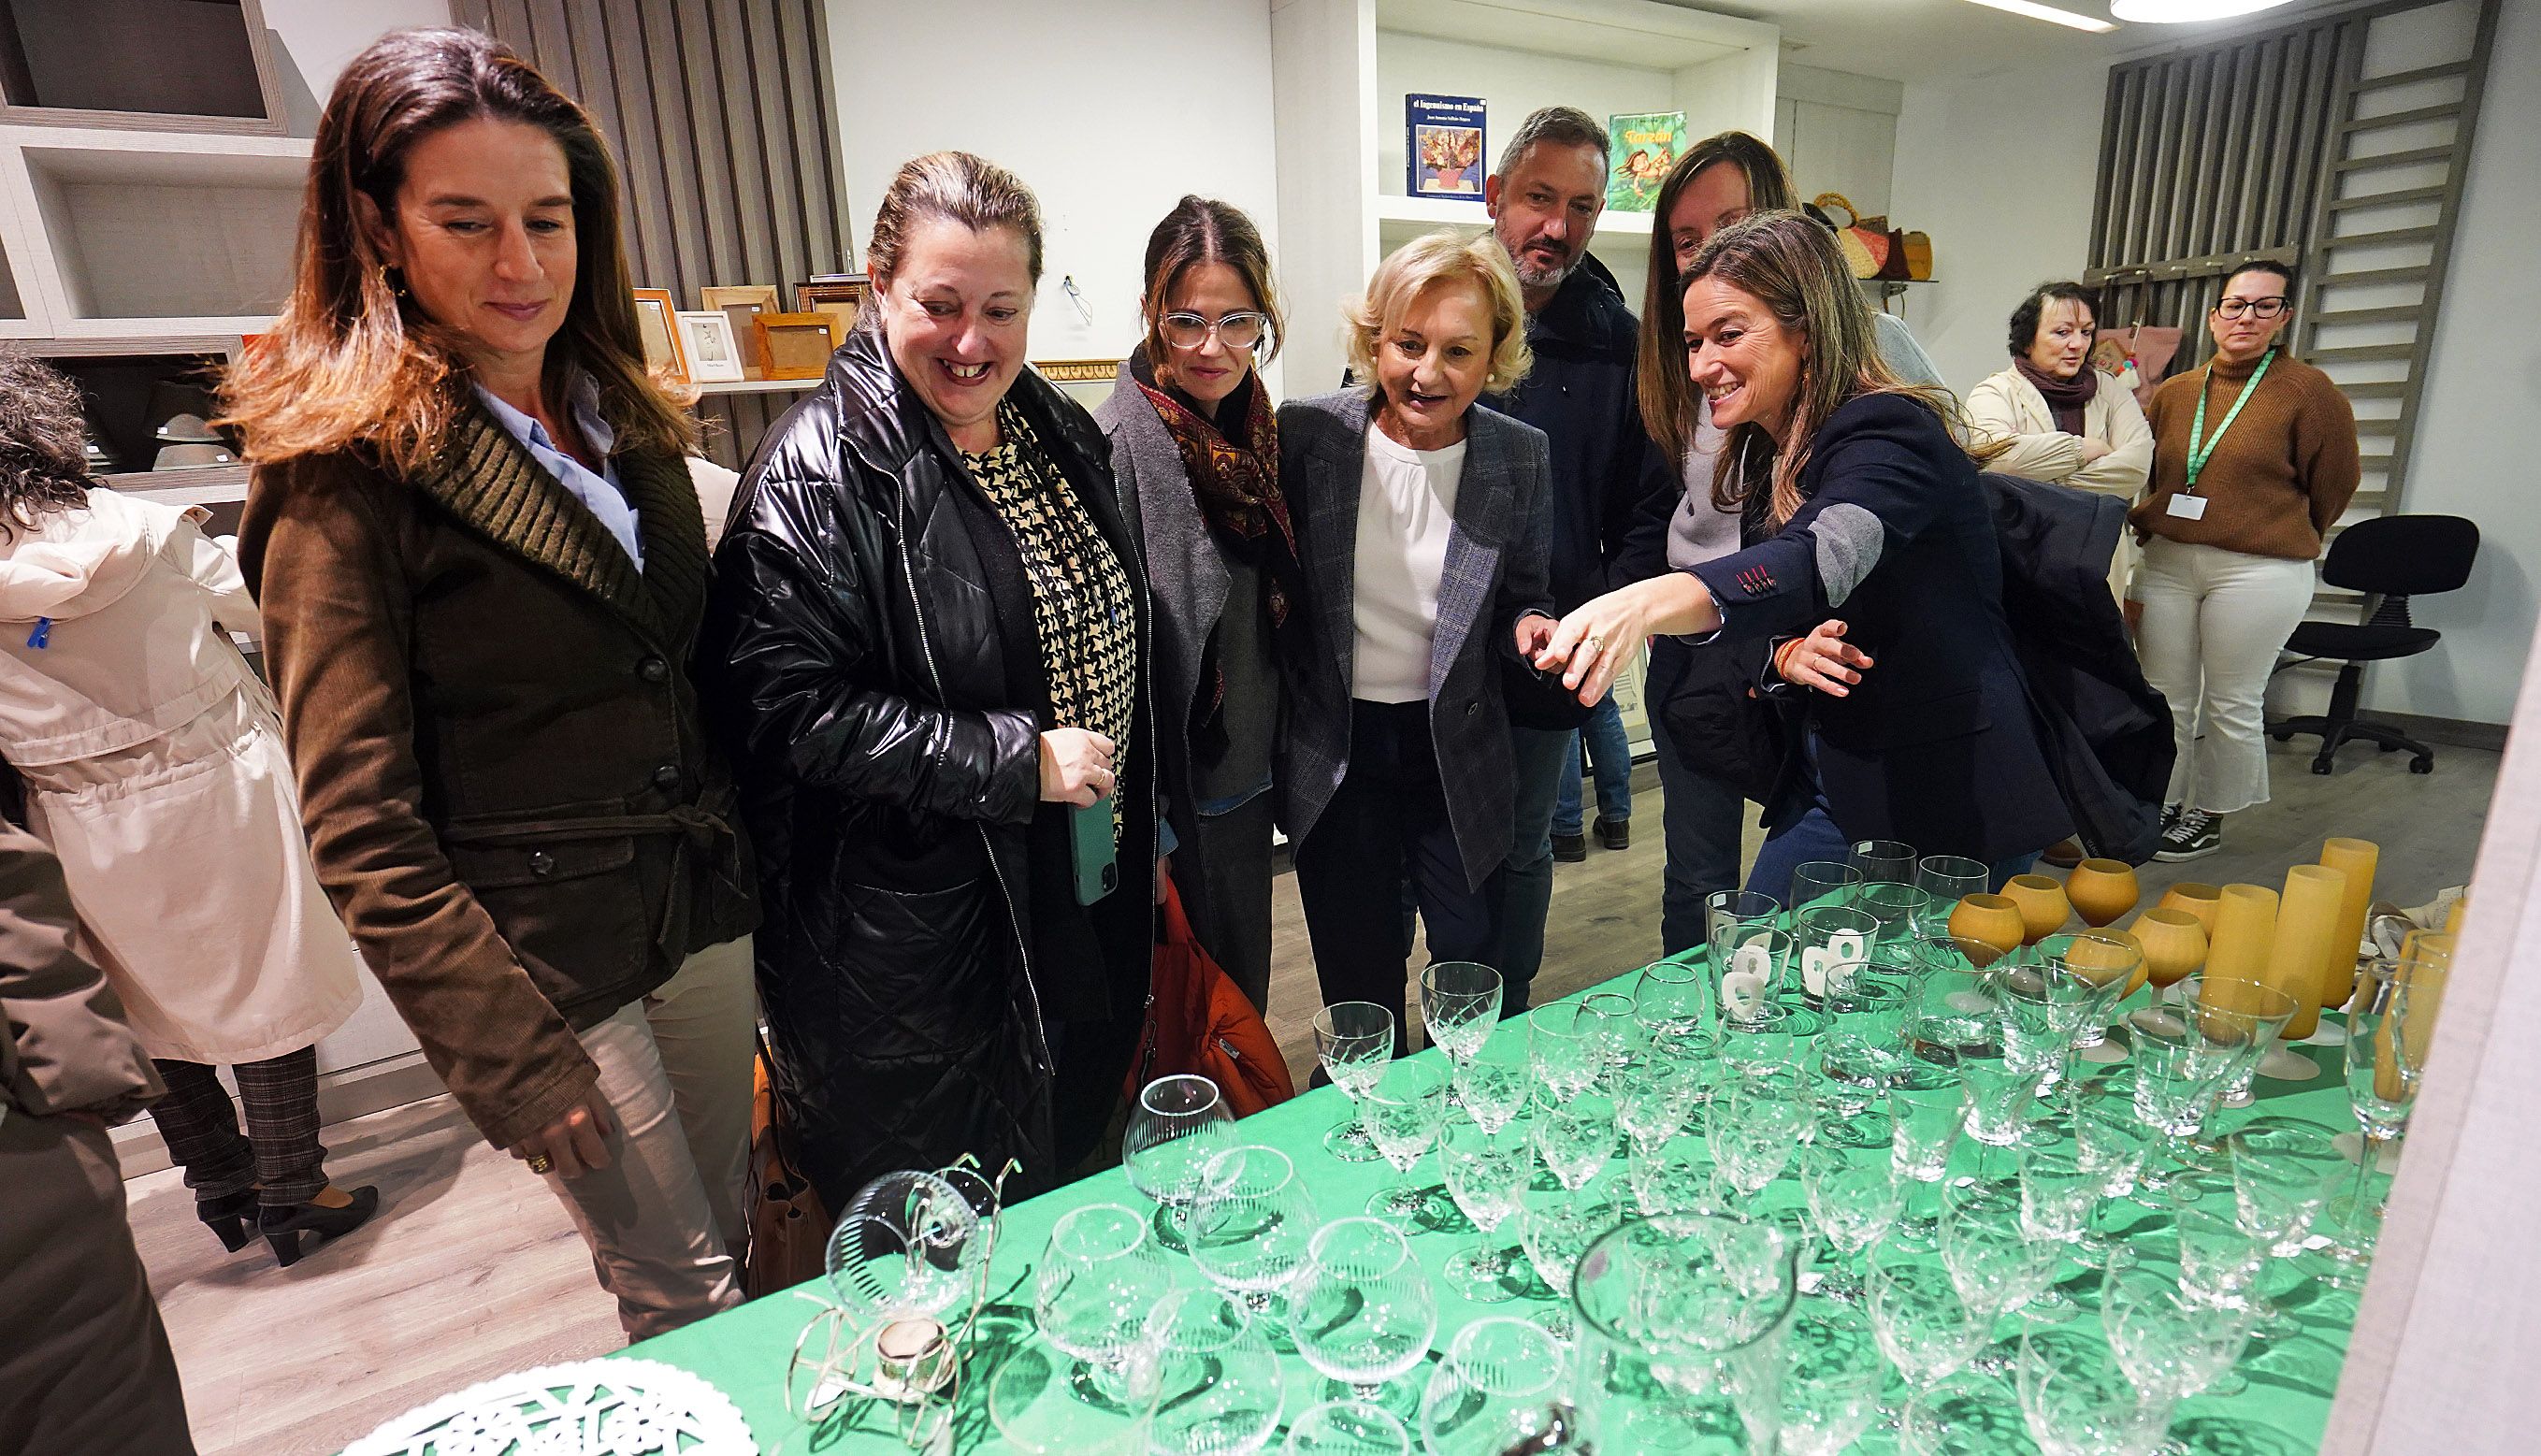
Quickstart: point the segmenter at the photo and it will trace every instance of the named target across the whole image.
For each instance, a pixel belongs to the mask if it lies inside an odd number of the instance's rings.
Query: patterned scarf
[[[1156,383],[1143,351],[1131,361],[1131,374],[1177,445],[1198,505],[1216,540],[1235,556],[1265,572],[1265,601],[1273,633],[1284,630],[1302,591],[1295,533],[1278,477],[1279,456],[1274,413],[1258,377],[1248,378],[1242,444],[1230,443],[1219,427]],[[1213,639],[1206,647],[1201,676],[1202,699],[1193,705],[1191,727],[1195,745],[1212,753],[1224,748],[1225,732],[1219,717],[1224,701],[1224,678]]]

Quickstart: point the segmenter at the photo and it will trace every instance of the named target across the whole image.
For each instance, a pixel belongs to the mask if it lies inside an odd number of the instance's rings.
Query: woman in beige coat
[[[28,357],[0,353],[0,752],[25,779],[28,825],[60,857],[88,951],[105,971],[171,1094],[150,1109],[196,1198],[198,1214],[233,1251],[247,1242],[243,1220],[253,1214],[284,1265],[297,1259],[303,1232],[326,1238],[362,1223],[378,1205],[376,1189],[336,1190],[327,1182],[319,1140],[315,1045],[359,1005],[358,957],[312,870],[273,702],[227,633],[257,634],[258,617],[234,559],[198,530],[202,514],[86,484],[82,417],[77,390],[58,373]],[[233,1066],[249,1116],[245,1134],[213,1065]]]
[[[2112,495],[2132,506],[2145,484],[2154,451],[2151,429],[2132,393],[2088,364],[2096,328],[2094,295],[2075,282],[2049,282],[2032,289],[2010,316],[2007,344],[2013,364],[1980,383],[1966,400],[1966,411],[1975,443],[2001,448],[1987,468],[1998,473],[2065,484]],[[2123,534],[2109,573],[2112,591],[2123,603],[2138,553],[2130,534]]]

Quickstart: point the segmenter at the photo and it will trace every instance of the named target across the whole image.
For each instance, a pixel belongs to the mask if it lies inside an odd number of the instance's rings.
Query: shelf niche
[[[276,315],[289,292],[293,249],[308,166],[305,158],[28,145],[23,153],[73,318],[78,320],[231,319]]]
[[[22,294],[10,264],[7,248],[0,245],[0,322],[24,322],[27,316]]]
[[[180,125],[192,129],[279,131],[280,123],[260,9],[253,0],[0,0],[0,119],[19,121],[70,120],[83,124]]]
[[[205,403],[190,396],[194,390],[208,390],[229,361],[225,354],[171,353],[139,355],[45,356],[46,361],[77,384],[95,437],[115,457],[115,475],[136,475],[153,471],[160,444],[155,435],[159,412],[200,412]],[[182,473],[165,473],[157,478],[174,482]]]

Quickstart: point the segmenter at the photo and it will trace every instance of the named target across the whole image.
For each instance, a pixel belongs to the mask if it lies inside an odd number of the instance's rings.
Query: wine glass
[[[1632,1147],[1674,1135],[1685,1128],[1703,1088],[1691,1062],[1655,1056],[1638,1063],[1622,1083],[1615,1098],[1617,1123]]]
[[[1492,1025],[1464,1061],[1454,1067],[1453,1083],[1466,1114],[1485,1128],[1495,1131],[1511,1123],[1524,1108],[1531,1094],[1533,1073],[1526,1026],[1511,1021]]]
[[[1157,1078],[1142,1089],[1124,1133],[1124,1166],[1129,1186],[1156,1203],[1155,1230],[1161,1246],[1174,1253],[1189,1252],[1185,1226],[1190,1202],[1198,1191],[1201,1169],[1225,1144],[1233,1119],[1216,1084],[1204,1075],[1181,1074]]]
[[[2214,1199],[2174,1200],[2171,1207],[2183,1293],[2195,1302],[2257,1314],[2252,1294],[2273,1241],[2268,1235],[2255,1234],[2240,1223],[2237,1208]]]
[[[2360,1132],[2354,1183],[2330,1205],[2335,1234],[2328,1250],[2334,1281],[2344,1284],[2360,1279],[2378,1237],[2383,1208],[2370,1192],[2370,1180],[2385,1148],[2404,1134],[2417,1098],[2453,951],[2453,937],[2421,931],[2408,936],[2397,970],[2378,968],[2351,1005],[2344,1056],[2346,1087]]]
[[[2021,1229],[2027,1238],[2049,1250],[2051,1274],[2063,1256],[2080,1257],[2082,1238],[2100,1199],[2100,1178],[2084,1169],[2077,1154],[2060,1147],[2024,1148],[2017,1166]],[[2030,1301],[2024,1312],[2034,1319],[2069,1317],[2075,1307],[2073,1299],[2052,1283]]]
[[[1739,1076],[1728,1080],[1706,1123],[1706,1135],[1718,1179],[1741,1195],[1751,1197],[1763,1191],[1787,1165],[1811,1112],[1795,1076]]]
[[[2249,1124],[2226,1140],[2234,1188],[2236,1215],[2246,1230],[2270,1238],[2270,1254],[2280,1260],[2303,1255],[2312,1227],[2342,1179],[2346,1168],[2325,1130],[2306,1125],[2273,1121]],[[2274,1333],[2287,1333],[2285,1321],[2270,1311]]]
[[[1906,1057],[1890,1078],[1883,1097],[1892,1133],[1892,1163],[1903,1181],[1927,1189],[1937,1187],[1946,1177],[1951,1154],[1966,1125],[1968,1093],[1956,1070],[1924,1057]],[[1891,1242],[1927,1252],[1933,1247],[1934,1216],[1903,1211]]]
[[[2297,1014],[2298,1004],[2290,992],[2254,980],[2199,974],[2178,983],[2186,1003],[2209,1009],[2227,1009],[2253,1018],[2257,1034],[2242,1055],[2238,1056],[2218,1097],[2237,1107],[2251,1101],[2251,1086],[2258,1069],[2269,1064],[2287,1024]],[[2311,1075],[2316,1070],[2308,1060],[2288,1053],[2284,1055],[2300,1063],[2299,1069],[2284,1068],[2268,1072],[2272,1077],[2288,1070],[2298,1077]],[[2209,1159],[2220,1156],[2219,1145],[2202,1141],[2197,1151]]]
[[[2003,1060],[2008,1070],[2030,1082],[2033,1096],[2042,1095],[2064,1078],[2076,1037],[2093,995],[2095,984],[2069,970],[2058,957],[2038,955],[2038,947],[1996,962],[1988,972],[2001,1025]]]
[[[1888,1241],[1872,1247],[1868,1261],[1866,1307],[1875,1341],[1913,1392],[1920,1392],[1963,1366],[1977,1353],[1991,1325],[1991,1315],[1969,1304],[1946,1269]]]
[[[2109,1016],[2144,972],[2144,948],[2132,931],[2094,929],[2072,934],[2052,934],[2024,951],[2021,958],[2033,964],[2053,964],[2089,984],[2090,990],[2086,995],[2070,1050],[2078,1053],[2106,1047]],[[2111,1048],[2091,1057],[2102,1063],[2123,1059],[2124,1053]],[[2060,1077],[2070,1069],[2070,1056],[2059,1069]]]
[[[1800,1301],[1786,1343],[1788,1365],[1783,1377],[1779,1450],[1788,1456],[1839,1456],[1866,1431],[1878,1413],[1877,1400],[1886,1367],[1867,1315],[1857,1307],[1805,1295]]]
[[[1848,905],[1864,880],[1863,872],[1849,863],[1834,861],[1807,861],[1794,866],[1790,879],[1788,908],[1795,912],[1820,905]]]
[[[1433,1456],[1500,1456],[1509,1451],[1540,1453],[1585,1449],[1579,1424],[1566,1400],[1567,1363],[1562,1346],[1541,1327],[1520,1318],[1496,1317],[1475,1321],[1458,1332],[1428,1381],[1419,1413],[1425,1450]]]
[[[1312,1028],[1317,1056],[1325,1074],[1352,1102],[1352,1116],[1326,1133],[1323,1146],[1336,1158],[1345,1162],[1370,1162],[1380,1157],[1358,1112],[1357,1103],[1378,1072],[1393,1058],[1397,1044],[1394,1014],[1385,1007],[1366,1001],[1344,1001],[1326,1006],[1313,1017]]]
[[[1409,1172],[1435,1143],[1444,1114],[1446,1076],[1435,1063],[1422,1059],[1398,1059],[1386,1065],[1361,1098],[1361,1115],[1382,1156],[1397,1175],[1391,1187],[1370,1196],[1365,1212],[1399,1224],[1409,1225],[1427,1209],[1427,1193],[1412,1184]]]
[[[1866,839],[1853,842],[1849,848],[1847,864],[1859,874],[1863,885],[1875,883],[1912,884],[1918,868],[1918,855],[1911,846],[1894,840]]]
[[[1126,1373],[1143,1345],[1145,1319],[1172,1286],[1171,1273],[1143,1215],[1118,1203],[1092,1203],[1067,1211],[1054,1224],[1036,1274],[1034,1303],[1036,1322],[1043,1339],[1079,1362],[1069,1377],[1097,1398],[1125,1406]]]
[[[2048,1286],[2055,1267],[2052,1248],[2032,1239],[2022,1222],[2018,1194],[1990,1183],[1970,1182],[1944,1186],[1939,1233],[1942,1264],[1964,1300],[1990,1319],[2018,1311]]]
[[[1539,1109],[1532,1121],[1531,1134],[1534,1150],[1563,1189],[1576,1192],[1596,1177],[1613,1155],[1616,1144],[1615,1107],[1612,1100],[1601,1096],[1584,1094]]]
[[[1832,1267],[1821,1280],[1815,1293],[1826,1299],[1858,1304],[1866,1288],[1854,1267],[1861,1254],[1884,1235],[1902,1207],[1905,1190],[1888,1146],[1865,1147],[1820,1139],[1800,1145],[1798,1152],[1799,1174],[1806,1205],[1817,1232],[1835,1252]]]
[[[1301,1358],[1330,1382],[1322,1399],[1354,1398],[1398,1413],[1418,1395],[1393,1383],[1421,1362],[1439,1322],[1431,1283],[1400,1230],[1378,1218],[1350,1217],[1332,1222],[1317,1232],[1290,1295],[1292,1334]]]
[[[1615,1210],[1600,1202],[1575,1197],[1570,1190],[1528,1192],[1518,1214],[1521,1244],[1532,1268],[1548,1295],[1553,1305],[1538,1321],[1558,1339],[1568,1342],[1575,1332],[1569,1312],[1575,1270],[1587,1250],[1616,1220]]]
[[[1455,1204],[1479,1230],[1474,1244],[1451,1259],[1443,1271],[1446,1279],[1463,1297],[1478,1303],[1499,1303],[1515,1297],[1505,1280],[1514,1264],[1510,1251],[1491,1236],[1517,1210],[1535,1166],[1535,1154],[1524,1128],[1486,1129],[1474,1122],[1455,1119],[1447,1124],[1439,1136],[1439,1153],[1445,1184]]]
[[[2023,1336],[2015,1382],[2025,1421],[2045,1456],[2150,1456],[2167,1429],[2174,1402],[2138,1389],[2104,1341],[2078,1329],[2032,1330]]]
[[[1899,1456],[2039,1456],[2019,1410],[2017,1394],[2010,1383],[1978,1370],[1962,1370],[1918,1390],[1905,1409],[1898,1429]]]
[[[2228,1376],[2248,1341],[2251,1326],[2244,1313],[2191,1299],[2182,1292],[2175,1270],[2165,1267],[2140,1267],[2109,1270],[2102,1282],[2101,1313],[2104,1335],[2131,1382],[2149,1395],[2176,1401],[2206,1392]]]
[[[2266,1020],[2283,1018],[2264,1018],[2216,1004],[2189,1000],[2176,1006],[2155,1005],[2139,1010],[2128,1018],[2137,1117],[2166,1138],[2163,1149],[2176,1168],[2149,1161],[2139,1179],[2150,1192],[2167,1193],[2178,1175],[2192,1170],[2180,1143],[2201,1131],[2237,1069],[2253,1064],[2268,1034]],[[2251,991],[2269,991],[2283,1002],[2284,993],[2248,982]]]
[[[1925,855],[1918,861],[1914,884],[1927,896],[1922,923],[1916,927],[1920,934],[1943,933],[1958,901],[1967,895],[1989,892],[1994,877],[1990,866],[1969,858],[1943,854]]]
[[[1531,1067],[1535,1080],[1559,1103],[1587,1091],[1596,1081],[1601,1067],[1595,1034],[1603,1016],[1578,1002],[1562,1001],[1535,1008],[1527,1017]]]
[[[1180,1288],[1166,1295],[1146,1320],[1145,1336],[1158,1369],[1159,1399],[1150,1429],[1151,1456],[1246,1456],[1265,1447],[1276,1431],[1283,1403],[1283,1387],[1276,1355],[1242,1302],[1216,1289]]]
[[[1635,1140],[1627,1158],[1627,1183],[1638,1211],[1646,1218],[1707,1207],[1713,1191],[1713,1163],[1706,1135],[1680,1131],[1665,1137],[1645,1141]]]
[[[1700,967],[1680,961],[1660,961],[1644,968],[1638,975],[1633,994],[1635,1019],[1641,1030],[1644,1043],[1656,1051],[1680,1055],[1697,1049],[1712,1035],[1706,980]]]
[[[1009,1445],[1032,1456],[1147,1456],[1150,1425],[1159,1395],[1155,1361],[1142,1351],[1126,1359],[1112,1394],[1100,1393],[1081,1377],[1081,1367],[1046,1337],[1018,1347],[998,1365],[988,1384],[987,1401],[990,1420]]]
[[[1290,1423],[1288,1436],[1282,1448],[1284,1456],[1412,1456],[1412,1437],[1400,1420],[1382,1409],[1356,1401],[1328,1401],[1305,1410]]]
[[[1304,1263],[1307,1246],[1320,1223],[1311,1193],[1285,1153],[1267,1145],[1243,1144],[1219,1152],[1205,1168],[1191,1218],[1191,1254],[1196,1267],[1211,1284],[1240,1296],[1270,1339],[1279,1340],[1282,1314],[1278,1296]]]
[[[1425,1035],[1439,1047],[1454,1066],[1461,1068],[1498,1021],[1503,992],[1501,974],[1489,967],[1473,962],[1434,962],[1422,971],[1418,984]],[[1451,1107],[1457,1100],[1451,1084],[1449,1099]]]
[[[1594,991],[1580,998],[1583,1007],[1597,1016],[1590,1035],[1598,1065],[1598,1086],[1610,1094],[1617,1090],[1643,1050],[1635,1002],[1631,995],[1617,991]]]
[[[2070,1122],[2075,1159],[2084,1173],[2095,1180],[2101,1203],[2094,1203],[2094,1213],[2110,1200],[2132,1199],[2149,1147],[2146,1130],[2134,1115],[2131,1088],[2122,1097],[2116,1087],[2073,1103]],[[2097,1232],[2086,1219],[2080,1245],[2086,1259],[2099,1264],[2132,1257],[2124,1248]]]

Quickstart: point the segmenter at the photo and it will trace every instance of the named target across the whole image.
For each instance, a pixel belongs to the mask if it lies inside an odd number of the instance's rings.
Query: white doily
[[[535,1368],[478,1384],[405,1413],[345,1449],[343,1456],[761,1456],[745,1420],[733,1403],[704,1379],[677,1367],[642,1359],[596,1359]]]

